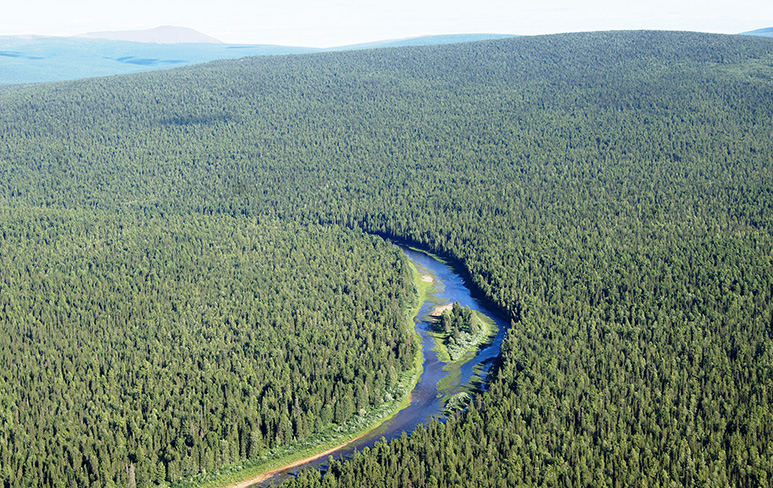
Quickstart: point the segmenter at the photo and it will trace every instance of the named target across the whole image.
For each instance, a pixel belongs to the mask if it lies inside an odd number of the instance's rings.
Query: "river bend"
[[[415,318],[415,328],[422,338],[424,360],[422,374],[412,392],[410,405],[370,433],[330,454],[334,459],[349,459],[354,452],[373,445],[382,438],[390,440],[400,437],[403,432],[410,433],[419,425],[428,423],[435,419],[443,419],[444,400],[457,392],[469,390],[475,384],[485,388],[485,378],[494,360],[498,356],[509,322],[472,297],[462,278],[444,263],[425,253],[404,247],[401,248],[423,276],[432,276],[434,290],[423,304]],[[456,302],[479,312],[495,321],[499,331],[491,343],[481,348],[475,356],[457,368],[449,368],[439,360],[434,350],[434,339],[429,333],[432,321],[430,314],[435,306]],[[306,468],[312,467],[326,471],[329,457],[325,457],[281,472],[258,486],[272,486]],[[444,390],[439,392],[438,383],[445,378]]]

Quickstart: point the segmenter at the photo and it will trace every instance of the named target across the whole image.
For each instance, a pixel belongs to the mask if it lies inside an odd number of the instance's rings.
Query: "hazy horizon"
[[[441,2],[436,0],[417,2],[398,0],[388,3],[367,2],[288,0],[282,3],[261,1],[223,0],[215,6],[211,2],[174,0],[163,3],[137,0],[131,4],[98,2],[94,0],[75,0],[66,3],[43,0],[39,2],[15,2],[7,6],[0,22],[0,36],[36,35],[69,37],[92,32],[152,29],[161,26],[187,27],[230,44],[271,44],[314,47],[329,47],[376,41],[434,35],[479,33],[527,35],[585,31],[642,29],[679,30],[735,34],[773,25],[773,3],[756,0],[740,0],[731,4],[714,0],[707,1],[688,0],[674,1],[658,0],[644,4],[620,5],[609,0],[574,2],[566,0],[544,0],[540,2],[485,0],[473,3],[454,0]]]

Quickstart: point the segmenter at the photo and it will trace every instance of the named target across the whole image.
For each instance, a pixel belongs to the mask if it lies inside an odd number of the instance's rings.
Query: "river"
[[[444,399],[458,392],[474,389],[473,385],[485,389],[485,378],[495,358],[499,355],[500,347],[510,323],[472,297],[462,278],[444,263],[427,254],[403,247],[402,249],[423,276],[432,276],[435,289],[421,307],[415,319],[416,329],[422,338],[424,359],[423,372],[411,395],[411,404],[379,427],[365,436],[330,454],[335,459],[346,459],[366,447],[371,447],[382,437],[388,440],[400,437],[403,432],[410,433],[420,424],[426,424],[437,418],[443,419]],[[440,361],[433,348],[434,340],[428,333],[432,323],[431,312],[435,306],[456,302],[479,312],[495,321],[499,331],[491,343],[481,348],[475,356],[463,364],[450,368]],[[296,474],[301,470],[312,467],[323,471],[327,470],[329,456],[283,471],[257,486],[272,486]],[[438,388],[438,383],[445,379],[442,393]]]

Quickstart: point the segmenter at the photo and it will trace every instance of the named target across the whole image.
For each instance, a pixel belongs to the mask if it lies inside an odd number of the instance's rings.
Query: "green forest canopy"
[[[313,305],[336,275],[357,269],[384,276],[361,317],[391,325],[393,337],[382,364],[406,369],[411,344],[396,325],[410,288],[396,252],[356,230],[402,239],[460,262],[476,288],[513,319],[490,389],[459,417],[334,465],[323,483],[342,486],[566,485],[659,486],[672,484],[767,485],[773,472],[773,304],[773,131],[773,44],[767,39],[674,32],[612,32],[530,37],[467,44],[237,60],[149,74],[0,90],[0,201],[4,207],[3,230],[20,220],[29,230],[14,242],[37,242],[54,261],[84,267],[92,258],[62,258],[68,236],[87,224],[108,233],[123,221],[129,232],[151,232],[162,255],[176,230],[184,234],[192,269],[220,269],[218,254],[198,255],[195,235],[211,225],[225,232],[212,240],[229,244],[232,233],[282,249],[293,241],[307,260],[322,259],[316,243],[323,238],[336,250],[344,239],[363,249],[352,262],[325,261],[305,272],[317,285],[292,292]],[[47,457],[56,434],[0,436],[3,484],[10,486],[52,486],[62,483],[124,483],[138,446],[89,433],[92,425],[73,418],[74,431],[63,445],[84,455]],[[3,421],[13,429],[30,430],[18,420],[41,416],[18,396],[32,394],[9,361],[40,361],[30,349],[17,354],[15,340],[1,344]],[[202,470],[210,458],[200,456],[179,472],[167,446],[148,441],[156,462],[138,484]],[[9,276],[34,284],[35,246],[13,244],[19,255],[3,260],[3,296],[11,294]],[[205,444],[174,440],[176,420],[159,418],[157,433],[188,458]],[[36,348],[55,331],[15,324],[5,317],[3,327]],[[136,381],[118,383],[115,395],[131,395],[140,371],[128,357],[117,356],[114,363]],[[126,266],[147,252],[139,240],[123,254],[105,256],[106,266]],[[110,338],[83,329],[82,337],[62,335],[58,351]],[[264,320],[228,325],[218,314],[212,331],[272,329]],[[88,459],[101,449],[126,452],[104,471]],[[224,417],[214,418],[212,443],[230,442]],[[99,407],[107,418],[126,418],[117,403],[108,401]],[[70,295],[72,270],[60,270],[61,301]],[[289,272],[299,265],[281,252],[269,255]],[[315,472],[290,482],[298,487],[322,484]],[[227,388],[209,396],[212,405],[230,405]],[[229,446],[231,459],[249,456],[250,441],[243,441],[238,454]],[[29,385],[50,380],[41,363]],[[34,314],[36,301],[26,297],[19,314]],[[151,358],[163,350],[145,345],[151,372],[158,373]],[[169,333],[184,323],[165,310]],[[346,313],[348,305],[336,297],[330,313]],[[330,317],[328,325],[343,334],[347,324]],[[202,347],[200,355],[221,354],[220,348]],[[40,218],[71,222],[67,225],[40,224]],[[223,307],[239,310],[226,292]],[[224,382],[238,381],[222,366]],[[98,289],[109,286],[89,271]],[[379,301],[388,288],[396,301]],[[66,399],[52,389],[51,404]],[[271,373],[278,365],[258,359]],[[118,323],[110,334],[127,333]],[[107,380],[97,371],[93,385]],[[141,278],[128,276],[127,288]],[[224,285],[243,279],[233,274]]]
[[[146,485],[180,478],[263,454],[265,450],[310,436],[383,403],[385,396],[392,395],[398,372],[413,365],[412,333],[402,312],[410,299],[412,282],[398,251],[362,233],[332,227],[306,226],[226,216],[146,216],[102,214],[76,210],[16,209],[2,212],[0,305],[4,319],[0,345],[3,441],[0,450],[5,484],[54,487],[64,481],[84,485]]]

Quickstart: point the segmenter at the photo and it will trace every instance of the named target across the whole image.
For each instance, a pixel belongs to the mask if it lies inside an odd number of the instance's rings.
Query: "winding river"
[[[413,262],[422,276],[431,276],[434,285],[434,289],[415,317],[416,329],[422,337],[424,359],[423,372],[412,393],[410,405],[373,431],[329,455],[336,459],[346,459],[366,447],[371,447],[382,438],[389,440],[400,437],[403,432],[410,433],[419,425],[428,423],[434,419],[443,417],[444,400],[456,393],[473,389],[474,385],[485,388],[485,378],[494,360],[498,356],[509,322],[473,298],[463,279],[444,263],[424,253],[403,247],[403,251]],[[432,350],[435,342],[429,332],[432,322],[430,314],[435,306],[457,302],[481,313],[494,321],[498,328],[498,333],[490,343],[479,350],[476,356],[460,365],[449,367],[438,359],[436,352]],[[255,486],[272,486],[304,469],[311,467],[326,471],[329,456],[324,457],[276,474],[268,480]],[[442,379],[443,391],[439,390],[438,384]]]

